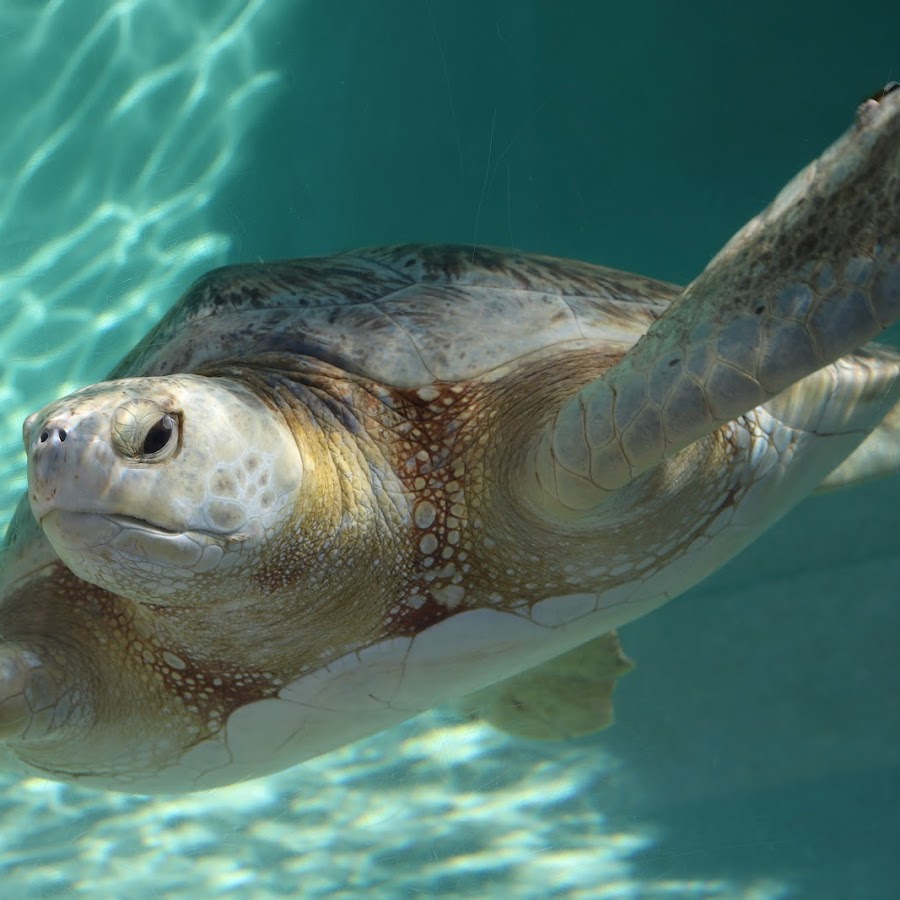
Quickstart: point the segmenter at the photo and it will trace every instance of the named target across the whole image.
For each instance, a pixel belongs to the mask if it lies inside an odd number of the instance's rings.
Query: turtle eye
[[[149,456],[157,454],[165,448],[174,435],[175,431],[175,424],[173,418],[167,414],[158,420],[150,429],[147,433],[143,443],[142,452],[144,456]]]
[[[176,452],[179,446],[180,414],[167,411],[154,401],[141,398],[127,401],[118,408],[113,417],[111,431],[111,443],[117,454],[126,459],[142,462],[154,463],[166,460]]]

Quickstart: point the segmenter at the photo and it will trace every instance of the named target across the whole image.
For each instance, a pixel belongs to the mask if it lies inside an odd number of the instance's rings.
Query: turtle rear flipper
[[[822,493],[853,486],[878,478],[900,474],[900,411],[900,401],[897,401],[881,422],[865,439],[855,451],[827,476],[817,489],[815,493]]]
[[[773,397],[797,381],[858,348],[900,317],[900,90],[862,103],[852,128],[817,160],[801,172],[761,215],[747,223],[620,362],[569,398],[540,436],[526,465],[544,495],[575,511],[589,512],[637,475],[719,427]]]
[[[462,714],[479,716],[495,727],[517,736],[543,740],[558,740],[569,739],[601,730],[613,722],[612,694],[617,678],[629,671],[634,665],[623,652],[617,633],[613,631],[586,643],[545,663],[462,698],[457,705]]]

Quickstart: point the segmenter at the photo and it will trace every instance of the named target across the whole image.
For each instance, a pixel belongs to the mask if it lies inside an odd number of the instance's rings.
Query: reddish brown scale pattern
[[[197,738],[201,739],[217,732],[235,709],[253,701],[273,696],[283,683],[270,673],[246,671],[236,673],[220,661],[200,657],[170,641],[164,646],[158,635],[158,626],[163,624],[169,610],[159,607],[152,610],[158,622],[148,628],[145,612],[103,591],[97,600],[107,628],[117,633],[119,639],[129,647],[131,658],[140,664],[139,679],[145,683],[156,679],[168,695],[180,697],[190,718],[195,721]]]
[[[406,538],[409,567],[396,584],[385,619],[385,636],[412,636],[462,610],[484,607],[521,611],[544,597],[573,591],[558,561],[577,551],[578,538],[546,530],[532,521],[524,531],[511,497],[506,495],[505,481],[515,469],[515,459],[494,453],[497,445],[507,446],[509,436],[536,424],[529,407],[553,409],[552,400],[560,393],[572,390],[572,381],[591,378],[610,362],[586,351],[580,378],[575,361],[562,376],[554,360],[544,359],[521,365],[497,380],[434,384],[417,390],[391,392],[391,409],[401,419],[383,431],[391,441],[389,456],[410,496],[411,519]],[[583,540],[585,551],[596,548],[595,533]],[[369,422],[367,430],[372,434],[379,426]],[[547,402],[535,402],[545,395]]]
[[[536,529],[534,546],[522,533],[501,484],[514,465],[508,456],[495,460],[492,450],[502,432],[507,437],[535,396],[571,390],[572,370],[561,378],[553,361],[536,361],[495,380],[432,384],[412,391],[369,387],[371,404],[356,395],[355,408],[366,410],[365,432],[385,444],[390,465],[399,476],[409,496],[410,523],[403,537],[406,563],[395,579],[387,596],[383,631],[372,637],[413,636],[436,623],[464,610],[488,606],[510,610],[570,588],[552,560],[564,556],[561,537]],[[585,354],[585,380],[607,363],[593,354]],[[547,554],[547,541],[560,543],[560,554]]]
[[[247,703],[275,695],[283,683],[270,673],[248,671],[235,673],[220,661],[201,658],[172,642],[161,643],[158,632],[169,610],[159,607],[149,611],[158,618],[152,625],[145,611],[113,595],[82,582],[76,582],[89,604],[98,608],[105,627],[97,635],[98,643],[105,647],[114,636],[116,645],[129,647],[129,660],[136,664],[138,681],[146,685],[154,681],[161,685],[167,695],[179,697],[189,718],[194,720],[197,739],[207,737],[219,730],[232,712]],[[72,576],[65,570],[61,577],[68,581]]]
[[[451,615],[477,605],[469,580],[473,509],[481,490],[482,469],[479,437],[485,433],[491,414],[484,385],[461,382],[452,384],[439,383],[413,391],[395,391],[394,404],[405,421],[395,432],[391,455],[398,474],[411,498],[411,523],[407,537],[409,552],[408,572],[396,603],[387,612],[386,629],[390,635],[414,635]]]

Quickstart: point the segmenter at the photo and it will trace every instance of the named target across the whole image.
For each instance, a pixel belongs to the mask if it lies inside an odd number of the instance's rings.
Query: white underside
[[[606,608],[599,609],[596,594],[577,594],[546,599],[534,607],[531,618],[489,609],[469,610],[446,619],[413,638],[395,638],[345,656],[283,688],[278,697],[254,702],[238,709],[230,717],[223,733],[192,748],[180,761],[176,768],[162,772],[152,785],[142,779],[143,790],[185,790],[185,780],[198,790],[282,769],[406,719],[446,699],[460,696],[537,664],[585,641],[587,632],[598,635],[644,614],[667,599],[663,596],[624,602],[635,586],[629,585],[602,598]]]

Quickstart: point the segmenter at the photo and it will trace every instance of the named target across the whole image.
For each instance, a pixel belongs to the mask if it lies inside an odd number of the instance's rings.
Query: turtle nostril
[[[66,441],[67,433],[65,429],[57,427],[57,428],[50,427],[42,429],[39,436],[39,443],[45,443],[50,440],[52,436],[56,437],[60,443]]]

